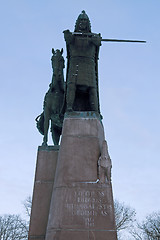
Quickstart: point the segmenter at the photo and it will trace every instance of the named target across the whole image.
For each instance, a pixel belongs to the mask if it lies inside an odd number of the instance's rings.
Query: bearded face
[[[79,16],[76,22],[75,27],[75,32],[91,32],[91,27],[89,19],[86,13],[84,12],[86,11],[82,11],[82,12]]]
[[[87,31],[87,27],[88,23],[87,19],[81,19],[79,22],[79,30],[83,32],[83,31]]]

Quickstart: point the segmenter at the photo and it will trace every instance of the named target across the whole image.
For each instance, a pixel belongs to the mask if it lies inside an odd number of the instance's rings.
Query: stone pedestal
[[[55,173],[59,148],[57,147],[52,146],[48,147],[39,147],[38,150],[36,169],[34,186],[32,202],[32,208],[30,221],[29,234],[29,240],[44,240],[45,238],[46,230],[48,219],[51,198]]]
[[[104,129],[98,115],[93,112],[85,112],[83,113],[73,113],[65,117],[63,127],[61,143],[59,152],[55,178],[53,189],[48,222],[45,240],[116,240],[117,238],[115,227],[114,211],[111,182],[100,178],[98,162],[101,155],[103,142],[104,142]]]

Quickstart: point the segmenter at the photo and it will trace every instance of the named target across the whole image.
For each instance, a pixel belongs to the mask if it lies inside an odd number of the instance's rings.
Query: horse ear
[[[63,47],[61,50],[61,56],[63,53]]]
[[[55,52],[53,47],[52,50],[53,55]]]

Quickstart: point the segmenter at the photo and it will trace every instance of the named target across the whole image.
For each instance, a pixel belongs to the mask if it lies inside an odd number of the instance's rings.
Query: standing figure
[[[102,145],[101,156],[99,157],[98,164],[98,173],[99,181],[100,183],[104,183],[108,182],[110,185],[111,181],[111,172],[112,164],[111,159],[109,155],[108,150],[107,142],[104,140]]]
[[[39,116],[36,118],[38,131],[39,130],[44,136],[42,145],[47,145],[48,137],[49,122],[51,119],[51,127],[52,137],[54,144],[54,145],[58,145],[60,136],[61,134],[63,121],[63,117],[61,114],[61,110],[64,103],[64,78],[63,73],[64,63],[64,59],[62,55],[63,51],[63,49],[54,51],[54,49],[52,49],[53,56],[51,57],[53,72],[52,81],[50,85],[49,84],[49,89],[47,93],[45,95],[43,107],[43,113]]]
[[[68,30],[64,30],[64,37],[66,42],[68,63],[67,66],[67,73],[66,84],[67,82],[66,91],[66,111],[95,111],[100,113],[99,104],[98,81],[98,58],[99,48],[101,44],[101,38],[100,34],[91,33],[91,26],[90,21],[85,11],[81,11],[83,12],[79,15],[75,25],[75,29],[73,33]]]

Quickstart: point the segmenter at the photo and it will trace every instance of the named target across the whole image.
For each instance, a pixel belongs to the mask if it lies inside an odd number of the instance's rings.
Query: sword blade
[[[101,39],[101,41],[108,42],[124,42],[139,43],[146,43],[146,41],[142,40],[130,40],[116,39]],[[85,36],[94,37],[99,36],[100,38],[100,35],[95,33],[88,33],[76,32],[72,32],[72,35],[78,35]]]
[[[113,39],[101,39],[101,41],[110,42],[127,42],[140,43],[146,43],[146,41],[136,40],[127,40]]]

